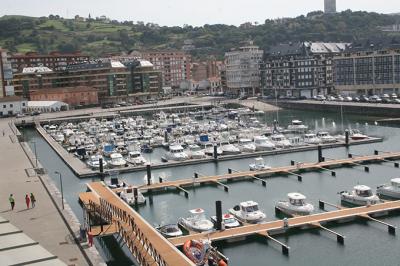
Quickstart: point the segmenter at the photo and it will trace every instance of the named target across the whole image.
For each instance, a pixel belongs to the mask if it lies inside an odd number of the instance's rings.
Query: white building
[[[25,113],[27,109],[28,101],[16,96],[11,96],[13,97],[8,97],[0,98],[0,117],[5,116],[13,116],[13,115]]]
[[[14,96],[14,88],[11,84],[13,78],[11,62],[9,60],[9,56],[8,52],[0,47],[0,99],[1,97],[10,96]]]
[[[255,95],[260,92],[261,82],[260,68],[263,58],[263,50],[260,50],[259,47],[254,45],[251,41],[249,45],[238,48],[240,49],[235,50],[225,53],[225,57],[226,67],[227,94],[235,95],[244,94],[251,95]]]
[[[63,102],[57,101],[29,101],[27,104],[27,110],[30,112],[34,111],[38,111],[42,113],[47,112],[53,112],[64,111],[69,109],[69,105]]]

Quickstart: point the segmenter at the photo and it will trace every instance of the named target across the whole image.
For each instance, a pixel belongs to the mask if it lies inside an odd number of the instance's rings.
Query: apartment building
[[[368,95],[388,93],[400,93],[400,45],[392,44],[382,44],[376,45],[372,44],[358,45],[356,44],[351,46],[345,51],[334,58],[334,65],[335,67],[334,78],[336,90],[339,94],[348,95],[360,95],[364,94]]]
[[[159,70],[162,74],[162,87],[171,87],[175,88],[179,87],[182,81],[191,79],[191,56],[181,51],[145,51],[137,53],[139,57],[149,61],[153,64],[155,70]]]
[[[289,96],[310,98],[319,94],[329,94],[334,91],[333,72],[333,57],[346,49],[346,43],[332,43],[310,42],[299,42],[295,43],[280,44],[271,48],[267,53],[265,57],[265,88],[264,95]]]
[[[229,52],[225,53],[225,59],[226,89],[225,94],[234,95],[246,94],[247,95],[255,95],[260,92],[261,84],[261,80],[260,69],[262,62],[264,52],[251,42],[248,44],[237,49],[233,49]]]
[[[30,52],[23,54],[13,54],[10,58],[13,73],[21,73],[24,68],[29,67],[47,67],[55,71],[62,71],[66,70],[67,66],[71,64],[79,63],[84,62],[88,62],[90,58],[86,55],[82,54],[79,51],[74,53],[68,53],[52,52],[48,54],[39,54],[35,52]]]
[[[13,75],[10,60],[10,56],[8,52],[0,47],[0,98],[8,96],[13,96],[14,94],[14,90],[12,84]]]
[[[109,59],[98,60],[68,65],[64,71],[54,71],[46,67],[38,67],[24,68],[22,72],[14,75],[15,94],[28,98],[33,94],[44,89],[49,90],[56,88],[90,87],[97,89],[99,101],[103,101],[110,97],[117,96],[135,97],[135,95],[142,97],[150,97],[153,95],[158,95],[161,90],[161,72],[154,69],[152,64],[145,60],[135,60],[122,62]]]

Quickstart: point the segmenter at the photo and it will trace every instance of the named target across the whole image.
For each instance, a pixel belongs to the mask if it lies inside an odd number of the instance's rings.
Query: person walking
[[[28,194],[26,194],[25,198],[27,209],[29,209],[30,203],[30,196],[29,198]]]
[[[30,199],[32,207],[33,209],[35,207],[36,199],[33,193],[30,194]]]
[[[11,209],[14,210],[15,205],[15,201],[13,197],[13,194],[10,194],[9,198],[10,206],[11,204]]]

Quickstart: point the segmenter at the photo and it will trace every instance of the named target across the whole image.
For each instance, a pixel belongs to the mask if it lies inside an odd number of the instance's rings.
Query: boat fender
[[[228,264],[222,259],[218,262],[218,266],[228,266]]]

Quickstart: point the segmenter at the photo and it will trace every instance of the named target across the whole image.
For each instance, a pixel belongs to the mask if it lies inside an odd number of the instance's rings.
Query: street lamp
[[[29,141],[33,144],[34,148],[35,160],[35,168],[38,168],[38,159],[37,155],[36,142],[34,141]]]
[[[62,175],[60,172],[56,171],[54,173],[59,175],[60,183],[61,194],[62,204],[62,208],[64,211],[64,201],[63,190]]]

